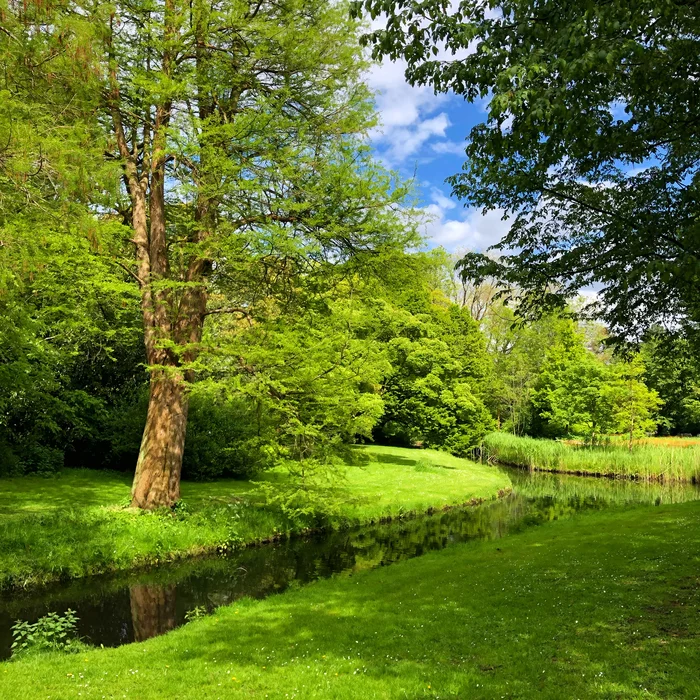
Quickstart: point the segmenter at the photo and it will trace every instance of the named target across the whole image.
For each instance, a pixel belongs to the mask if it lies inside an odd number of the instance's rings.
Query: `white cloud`
[[[502,239],[509,231],[510,223],[507,219],[503,221],[503,211],[495,210],[483,214],[479,211],[474,209],[461,210],[462,217],[449,217],[448,212],[456,206],[455,202],[447,198],[437,189],[431,193],[432,203],[423,208],[426,217],[431,219],[424,225],[424,232],[431,245],[442,246],[449,251],[464,250],[484,251]],[[444,200],[449,201],[447,205]]]
[[[436,187],[431,188],[431,198],[435,204],[436,204],[443,210],[452,209],[456,207],[457,203],[444,194],[443,192]]]
[[[453,154],[461,156],[465,155],[466,144],[462,142],[446,141],[440,141],[431,144],[432,151],[439,154]]]
[[[444,139],[446,129],[451,125],[444,109],[449,101],[455,99],[451,94],[435,94],[431,86],[410,86],[405,79],[406,60],[400,59],[394,62],[387,60],[372,66],[367,75],[367,82],[374,92],[381,125],[369,135],[386,163],[391,167],[400,165],[427,145],[437,154],[453,153],[464,155],[464,146]],[[475,46],[454,53],[439,45],[435,60],[461,60],[475,50]],[[370,22],[369,29],[374,30],[386,27],[386,17],[381,15]],[[459,4],[458,0],[451,0],[450,12],[455,11]],[[441,136],[443,140],[436,141]]]
[[[368,83],[375,93],[375,99],[380,118],[380,126],[373,130],[370,137],[380,151],[385,161],[391,166],[398,165],[419,151],[425,143],[436,137],[445,137],[446,129],[451,125],[445,111],[433,115],[450,98],[446,95],[434,95],[432,88],[423,86],[413,87],[406,82],[404,74],[406,64],[402,61],[386,62],[372,67],[367,77]]]

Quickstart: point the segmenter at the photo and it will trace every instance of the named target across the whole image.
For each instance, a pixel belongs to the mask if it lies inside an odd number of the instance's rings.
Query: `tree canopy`
[[[700,320],[698,198],[700,155],[697,133],[700,111],[700,6],[686,0],[626,2],[572,2],[564,0],[490,2],[473,0],[451,3],[446,0],[359,0],[353,4],[355,14],[386,15],[386,26],[364,36],[375,57],[404,58],[407,62],[406,78],[413,84],[430,85],[438,92],[452,91],[469,101],[486,100],[488,117],[468,134],[464,170],[450,179],[454,192],[468,205],[501,212],[510,219],[510,232],[496,247],[500,257],[496,260],[472,252],[461,261],[462,274],[478,280],[491,276],[519,289],[520,308],[524,313],[562,307],[580,288],[594,285],[599,292],[599,313],[606,319],[613,338],[638,340],[653,323],[694,329]]]

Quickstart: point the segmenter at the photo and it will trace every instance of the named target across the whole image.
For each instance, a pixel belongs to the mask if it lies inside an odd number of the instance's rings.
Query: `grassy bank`
[[[264,500],[254,482],[225,480],[209,483],[182,483],[183,506],[174,513],[144,513],[123,507],[129,497],[130,481],[126,475],[86,470],[66,470],[57,478],[24,477],[0,480],[0,588],[19,587],[154,564],[221,549],[228,549],[313,527],[341,527],[489,499],[510,486],[509,479],[496,470],[437,452],[371,446],[357,451],[365,458],[344,466],[333,485],[316,488],[304,512],[286,513],[279,505]],[[258,479],[269,485],[273,494],[289,491],[292,481],[287,471],[275,470]]]
[[[697,575],[700,549],[700,503],[590,513],[526,530],[505,540],[460,545],[389,567],[323,581],[261,601],[244,600],[164,636],[114,650],[94,650],[76,655],[54,655],[0,664],[0,696],[8,699],[34,697],[68,698],[135,697],[145,700],[160,698],[451,698],[692,698],[700,694],[697,666],[700,659],[700,588]]]
[[[654,481],[669,481],[700,482],[700,445],[693,443],[687,447],[646,444],[635,445],[632,450],[622,445],[591,447],[580,446],[553,440],[520,437],[505,433],[491,433],[485,437],[484,446],[486,456],[503,464],[540,470],[589,475],[598,475]]]

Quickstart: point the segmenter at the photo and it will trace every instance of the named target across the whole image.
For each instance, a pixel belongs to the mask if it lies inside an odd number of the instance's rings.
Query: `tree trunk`
[[[148,413],[132,488],[132,507],[151,509],[162,506],[171,507],[178,501],[180,493],[180,478],[185,441],[188,407],[187,389],[182,373],[175,369],[169,372],[159,369],[151,373]]]
[[[184,271],[184,280],[177,260],[172,271],[169,257],[166,194],[168,151],[168,135],[173,109],[172,98],[166,95],[156,101],[141,122],[141,144],[134,134],[130,145],[122,123],[121,102],[117,71],[111,73],[112,91],[110,97],[115,136],[124,167],[125,180],[132,204],[132,221],[142,308],[147,359],[151,374],[148,411],[132,488],[132,506],[147,509],[172,506],[178,501],[188,413],[188,385],[195,378],[190,364],[196,359],[206,313],[207,295],[205,275],[210,266],[198,249],[193,253]],[[174,45],[178,36],[177,9],[175,0],[164,0],[163,44],[160,72],[169,77],[177,70]],[[198,192],[195,214],[196,227],[191,242],[196,244],[204,241],[212,232],[214,215],[209,198]],[[206,75],[200,75],[203,60],[204,25],[197,21],[197,74],[206,86]],[[201,89],[198,93],[200,117],[205,122],[211,111]],[[206,173],[206,148],[199,155],[197,170]],[[184,281],[183,289],[176,285]]]

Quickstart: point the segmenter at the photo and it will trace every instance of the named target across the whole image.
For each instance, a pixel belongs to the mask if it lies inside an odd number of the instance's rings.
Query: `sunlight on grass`
[[[167,697],[191,697],[195,680],[197,697],[340,698],[552,698],[687,698],[700,694],[697,665],[700,630],[700,588],[696,585],[700,546],[700,503],[590,513],[529,529],[508,539],[459,545],[392,566],[326,580],[261,601],[245,599],[164,636],[112,650],[93,650],[81,655],[50,655],[0,665],[2,698],[50,697],[136,697],[145,700]]]
[[[505,433],[491,433],[484,438],[484,449],[487,456],[503,464],[539,470],[624,477],[648,480],[699,482],[700,478],[700,445],[690,439],[688,446],[677,446],[679,438],[670,444],[651,442],[635,445],[631,451],[624,444],[595,447],[586,447],[559,441],[516,436]]]
[[[359,448],[356,460],[344,466],[333,494],[337,504],[332,513],[320,494],[311,512],[297,517],[265,503],[253,482],[229,479],[206,483],[182,483],[183,510],[176,512],[141,512],[123,508],[129,502],[130,478],[126,474],[85,470],[65,470],[56,478],[25,477],[0,480],[0,587],[22,586],[159,563],[206,552],[227,551],[243,545],[310,528],[346,526],[493,498],[511,486],[508,477],[495,469],[433,451],[377,447]],[[257,477],[261,481],[284,486],[291,479],[285,470],[277,469]]]

